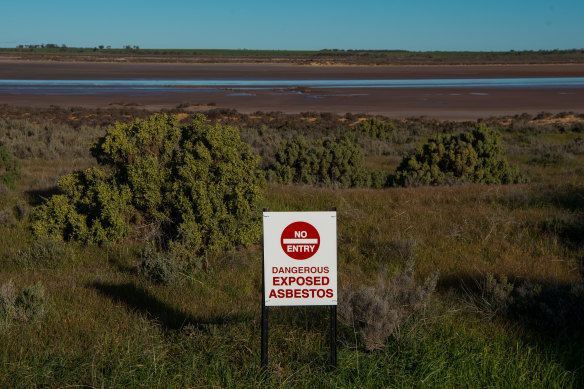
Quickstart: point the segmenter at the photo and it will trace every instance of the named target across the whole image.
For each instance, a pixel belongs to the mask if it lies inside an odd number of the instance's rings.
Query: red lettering
[[[270,291],[269,298],[277,298],[277,296],[275,290],[271,289],[273,290]]]

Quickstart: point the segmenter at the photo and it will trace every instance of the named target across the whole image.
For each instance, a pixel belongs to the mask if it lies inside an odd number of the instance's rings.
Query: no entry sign
[[[318,251],[320,244],[320,236],[316,228],[307,222],[301,221],[290,223],[283,231],[281,237],[281,244],[284,251],[291,258],[298,260],[304,260],[310,258]]]
[[[271,306],[333,305],[337,305],[337,243],[336,212],[263,212],[264,245],[264,282],[265,306]]]

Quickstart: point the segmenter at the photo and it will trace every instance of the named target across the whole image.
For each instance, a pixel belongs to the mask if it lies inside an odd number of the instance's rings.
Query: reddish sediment
[[[290,113],[313,111],[343,113],[367,113],[398,117],[426,116],[441,119],[465,120],[522,113],[555,112],[570,111],[584,113],[584,88],[539,87],[519,88],[453,87],[449,88],[340,88],[328,89],[300,88],[298,93],[273,93],[279,90],[238,90],[235,94],[228,88],[202,93],[198,90],[150,95],[111,94],[65,95],[0,94],[0,104],[27,106],[61,106],[106,107],[113,103],[126,103],[153,110],[176,107],[177,105],[197,107],[213,103],[218,107],[233,108],[246,113],[258,111],[279,111]],[[540,65],[472,65],[400,66],[309,66],[274,64],[165,64],[33,62],[0,60],[0,79],[179,79],[183,78],[212,79],[296,80],[325,79],[425,79],[486,78],[558,77],[584,77],[584,64]]]

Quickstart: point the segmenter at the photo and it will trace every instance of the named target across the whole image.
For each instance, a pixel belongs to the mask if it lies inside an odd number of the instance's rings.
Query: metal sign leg
[[[337,365],[337,349],[336,345],[337,341],[337,305],[331,305],[329,311],[329,336],[330,358],[330,365],[334,367]]]

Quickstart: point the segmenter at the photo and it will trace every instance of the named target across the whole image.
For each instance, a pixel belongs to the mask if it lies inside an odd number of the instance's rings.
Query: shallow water
[[[478,79],[420,79],[398,80],[393,79],[375,80],[292,80],[216,79],[212,80],[194,79],[143,79],[107,80],[0,80],[0,93],[11,95],[90,95],[123,94],[130,96],[156,95],[172,93],[213,93],[221,91],[231,91],[229,96],[256,96],[252,91],[271,90],[272,93],[283,94],[304,94],[303,87],[315,89],[368,88],[482,88],[490,89],[503,88],[521,89],[530,88],[551,88],[584,89],[584,77],[557,78],[500,78]],[[473,91],[472,95],[487,95],[487,93]]]

